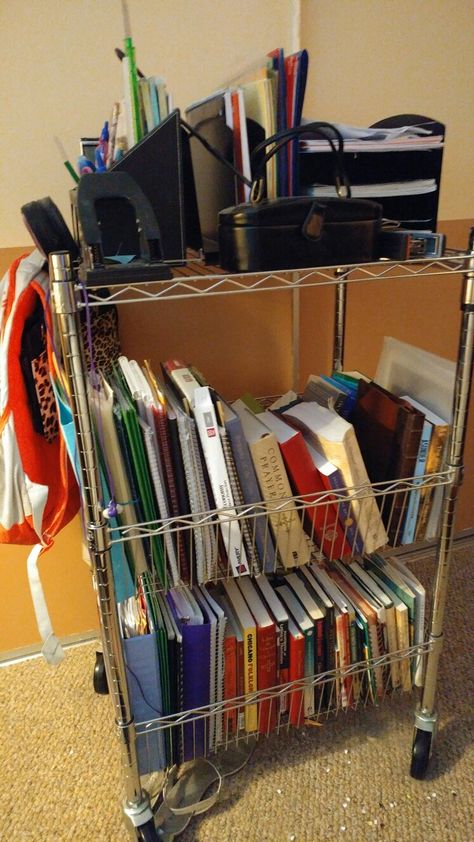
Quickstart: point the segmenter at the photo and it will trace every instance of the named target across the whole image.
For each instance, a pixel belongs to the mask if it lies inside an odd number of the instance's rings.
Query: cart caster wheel
[[[433,736],[432,732],[421,730],[415,728],[415,732],[412,749],[412,759],[410,771],[410,775],[416,779],[424,779],[428,768],[431,751],[431,745]]]
[[[93,684],[94,690],[97,694],[106,695],[109,693],[103,654],[102,652],[96,652],[96,661],[93,676]]]
[[[140,842],[159,842],[159,837],[157,833],[153,819],[151,819],[143,825],[140,825],[137,829],[137,840]]]

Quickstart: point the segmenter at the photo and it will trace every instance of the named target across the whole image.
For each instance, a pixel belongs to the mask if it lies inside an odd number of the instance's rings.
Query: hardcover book
[[[258,660],[256,622],[248,607],[236,580],[230,579],[223,583],[226,594],[240,628],[243,639],[244,665],[244,689],[246,695],[254,693],[258,690],[257,677],[257,658]],[[245,705],[244,714],[246,732],[258,731],[258,704],[254,702]]]
[[[288,677],[290,682],[298,682],[292,688],[288,694],[288,718],[291,725],[298,727],[304,724],[305,714],[305,703],[304,685],[305,669],[305,637],[292,618],[289,618],[288,625],[289,649],[289,675]],[[303,689],[298,689],[300,681]]]
[[[304,610],[301,604],[290,587],[287,585],[281,585],[275,588],[276,592],[288,610],[299,630],[304,635],[305,645],[304,676],[307,680],[304,689],[304,716],[311,716],[315,714],[314,693],[314,689],[311,680],[314,675],[314,666],[315,644],[314,625],[311,619]]]
[[[372,577],[375,581],[385,592],[394,603],[397,633],[397,651],[403,651],[408,650],[411,645],[410,625],[408,609],[406,605],[389,585],[388,580],[382,577],[379,571],[375,565],[370,571]],[[409,657],[399,659],[400,681],[402,690],[409,692],[412,688],[411,669]]]
[[[257,645],[257,686],[259,691],[277,687],[277,628],[274,620],[267,609],[253,581],[248,577],[242,577],[237,580],[240,589],[256,623]],[[267,734],[275,728],[277,722],[278,706],[278,697],[259,699],[258,727],[260,734]]]
[[[232,651],[228,658],[232,659],[234,650],[234,642],[227,643],[227,636],[235,639],[235,677],[232,673],[232,668],[226,654],[225,662],[224,699],[242,698],[245,694],[244,677],[244,643],[243,634],[234,611],[223,589],[218,585],[208,585],[209,590],[215,600],[222,608],[226,617],[226,640],[224,646]],[[235,707],[231,702],[224,714],[224,728],[225,734],[245,730],[245,716],[243,707]]]
[[[313,402],[303,402],[292,407],[283,413],[294,424],[309,435],[314,446],[332,463],[341,471],[345,485],[350,489],[358,489],[358,494],[351,499],[352,508],[357,519],[358,529],[366,551],[368,547],[379,548],[387,543],[387,536],[371,486],[367,472],[352,424],[348,422],[337,414]]]
[[[357,660],[354,623],[355,623],[355,615],[354,608],[346,595],[342,593],[325,569],[313,562],[310,566],[312,574],[333,602],[335,607],[335,618],[337,659],[336,666],[344,671],[349,668],[355,655]],[[342,707],[347,707],[357,700],[359,685],[356,675],[343,675],[340,679],[340,694]]]
[[[400,572],[409,588],[413,591],[415,598],[414,644],[421,644],[425,638],[425,611],[426,595],[425,588],[416,577],[411,569],[399,558],[395,557],[390,558],[391,565]],[[415,661],[414,666],[414,681],[416,686],[423,686],[423,659],[420,655]]]
[[[344,480],[341,471],[324,457],[319,451],[314,448],[309,439],[303,433],[309,452],[314,464],[320,475],[324,486],[328,491],[332,490],[342,492],[344,488]],[[363,549],[363,543],[358,528],[356,519],[349,502],[342,495],[337,500],[334,498],[337,509],[339,521],[343,530],[346,541],[350,545],[352,553],[360,553]]]
[[[311,537],[314,535],[319,546],[328,558],[344,556],[350,552],[350,547],[345,539],[344,532],[338,518],[337,509],[327,496],[323,505],[317,496],[326,491],[325,485],[320,474],[315,465],[301,432],[293,427],[273,412],[266,411],[258,417],[273,431],[277,439],[290,480],[296,493],[305,498],[305,502],[309,504],[314,500],[315,504],[304,509],[304,514]]]
[[[357,401],[351,419],[370,480],[374,483],[414,477],[424,421],[424,415],[412,405],[372,381],[368,383],[361,379],[359,383]],[[396,546],[400,543],[403,532],[403,520],[408,503],[408,495],[404,492],[399,492],[384,499],[382,515],[392,546]]]
[[[336,667],[336,637],[334,607],[333,602],[315,578],[308,565],[298,569],[298,575],[300,575],[306,586],[324,614],[325,619],[324,628],[325,660],[325,671],[333,671]]]
[[[413,406],[423,413],[427,422],[431,425],[431,433],[423,471],[426,475],[434,474],[442,469],[446,446],[451,425],[439,415],[435,413],[425,405],[406,394],[404,398],[413,404]],[[426,486],[418,491],[419,499],[415,534],[413,540],[424,540],[434,498],[442,495],[443,488]]]
[[[392,601],[383,589],[379,587],[374,578],[355,560],[350,562],[349,567],[353,576],[354,586],[358,586],[365,598],[369,600],[377,612],[378,620],[377,630],[379,639],[378,644],[380,654],[389,653],[396,653],[398,649],[395,609]],[[398,661],[394,660],[390,664],[390,676],[393,688],[400,687],[400,673]]]
[[[325,618],[325,611],[321,609],[317,602],[306,587],[303,579],[296,573],[291,573],[285,577],[285,583],[289,585],[304,609],[314,624],[315,637],[314,644],[314,653],[315,657],[314,666],[314,674],[317,676],[325,672],[324,624]],[[322,707],[324,692],[324,685],[321,683],[315,685],[315,710],[318,714]]]
[[[289,679],[288,621],[289,619],[287,611],[275,592],[268,578],[264,574],[255,578],[255,584],[259,590],[262,597],[276,624],[277,636],[277,675],[279,684],[286,684]],[[283,705],[281,710],[285,710],[285,705]]]

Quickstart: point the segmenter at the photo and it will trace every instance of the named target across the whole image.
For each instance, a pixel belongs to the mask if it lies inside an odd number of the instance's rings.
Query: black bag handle
[[[268,146],[273,146],[263,157],[259,163],[253,179],[251,194],[251,201],[256,204],[263,196],[266,179],[266,164],[276,153],[292,139],[307,134],[314,134],[327,140],[333,154],[334,168],[334,181],[338,197],[351,197],[351,188],[345,171],[343,159],[344,141],[342,134],[333,124],[323,121],[316,121],[280,131],[267,138],[256,146],[251,154],[251,163],[255,160],[256,156]]]

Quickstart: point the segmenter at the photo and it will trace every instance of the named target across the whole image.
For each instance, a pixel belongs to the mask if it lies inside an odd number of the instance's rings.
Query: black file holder
[[[436,190],[431,192],[383,197],[375,195],[369,197],[382,205],[384,217],[400,221],[403,227],[420,230],[436,231],[443,152],[443,143],[432,149],[412,149],[404,151],[366,152],[344,152],[345,169],[351,185],[389,182],[408,181],[418,179],[434,179],[436,183]],[[302,192],[313,183],[332,184],[332,166],[330,154],[324,151],[315,153],[299,152],[299,181]],[[422,125],[431,130],[433,135],[445,135],[445,126],[441,123],[423,115],[403,114],[384,119],[374,124],[372,128],[393,128],[408,125]]]
[[[171,114],[126,153],[123,158],[115,163],[111,168],[110,172],[126,172],[136,181],[152,206],[159,226],[164,260],[179,264],[184,262],[186,257],[186,247],[197,248],[199,244],[198,220],[194,182],[188,139],[181,126],[180,112],[176,108]]]

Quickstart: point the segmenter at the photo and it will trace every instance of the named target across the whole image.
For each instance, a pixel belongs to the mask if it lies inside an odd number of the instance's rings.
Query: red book
[[[292,129],[295,125],[295,101],[298,61],[297,53],[288,56],[284,59],[286,83],[286,111],[287,127]],[[293,195],[293,159],[296,153],[295,144],[290,142],[287,147],[288,168],[289,196]]]
[[[227,624],[224,642],[224,700],[234,699],[238,696],[237,681],[237,639],[230,626]],[[237,709],[232,707],[224,712],[224,735],[235,734],[237,730]]]
[[[255,620],[257,637],[257,688],[259,692],[267,689],[274,688],[278,685],[277,668],[277,632],[276,625],[266,608],[256,589],[254,582],[248,577],[241,577],[237,582],[250,611]],[[258,729],[261,734],[267,734],[275,728],[277,720],[277,712],[279,708],[279,699],[276,695],[269,698],[263,697],[258,706]]]
[[[327,490],[325,483],[315,465],[302,434],[275,413],[268,411],[260,414],[260,418],[272,431],[276,435],[290,481],[297,494],[303,496],[307,496],[308,502]],[[327,502],[307,508],[305,514],[311,534],[314,530],[315,539],[328,559],[339,558],[351,552],[350,546],[346,540],[344,532],[338,516],[337,508],[328,495]]]
[[[286,685],[289,681],[289,661],[288,638],[288,624],[289,618],[288,613],[266,576],[263,573],[254,580],[257,587],[276,625],[277,641],[277,681],[278,685]],[[280,713],[286,713],[288,700],[286,693],[280,696]]]
[[[289,678],[291,682],[295,682],[304,681],[305,673],[305,638],[291,618],[289,618],[288,625],[289,655]],[[303,725],[304,721],[304,690],[294,689],[288,695],[289,723],[297,727]]]
[[[231,605],[226,596],[221,593],[220,589],[209,586],[210,593],[223,610],[227,619],[224,649],[225,664],[224,669],[224,699],[238,698],[245,695],[244,676],[244,645],[243,636]],[[244,708],[235,707],[225,712],[224,716],[225,734],[229,734],[235,731],[244,729]],[[228,638],[234,638],[235,646],[227,642]],[[232,668],[232,660],[234,661],[235,679],[233,679]],[[230,648],[227,656],[227,646]]]
[[[294,125],[294,107],[295,97],[296,77],[298,61],[297,54],[292,54],[284,58],[285,67],[286,85],[286,115],[288,128],[292,128]]]
[[[242,137],[240,117],[239,92],[235,90],[231,92],[232,113],[233,123],[234,164],[237,170],[242,173],[244,168],[243,166],[242,147]],[[244,186],[240,179],[236,179],[236,183],[237,203],[245,202],[245,195]]]

